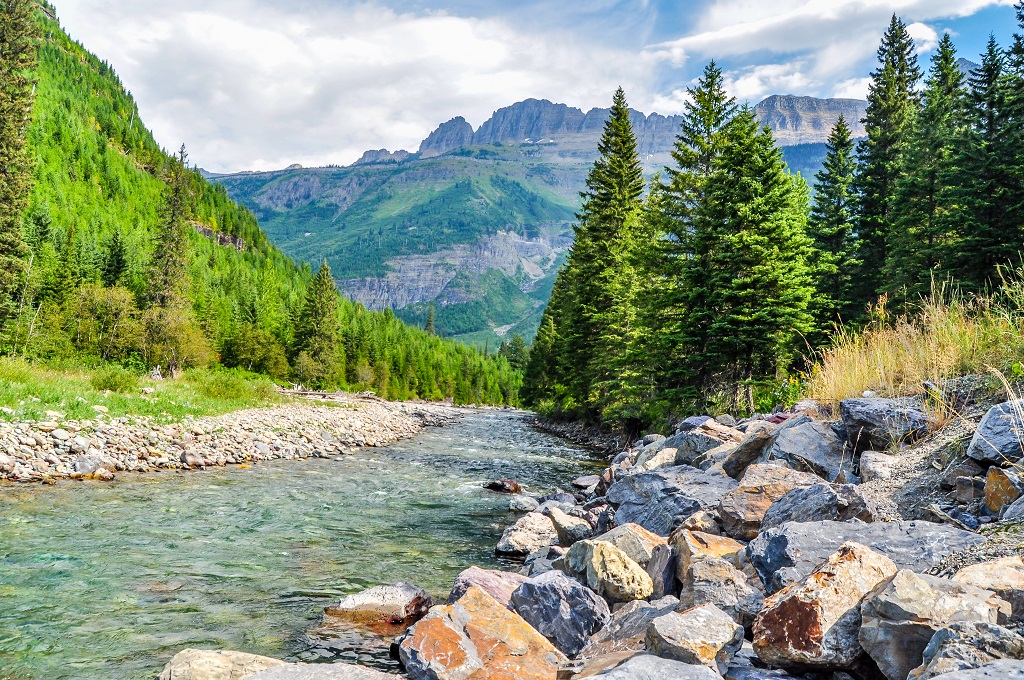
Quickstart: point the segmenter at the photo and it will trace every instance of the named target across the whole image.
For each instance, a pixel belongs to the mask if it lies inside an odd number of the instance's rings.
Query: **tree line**
[[[924,74],[906,26],[895,14],[882,39],[869,88],[865,138],[854,141],[848,122],[841,118],[829,135],[826,160],[811,191],[804,179],[789,172],[769,129],[725,92],[722,71],[711,62],[689,95],[669,168],[645,183],[623,90],[617,91],[577,218],[576,241],[556,283],[526,364],[524,402],[545,413],[637,427],[697,409],[750,411],[769,408],[799,388],[793,375],[841,329],[860,326],[886,305],[908,310],[938,282],[976,293],[997,291],[1008,267],[1019,265],[1024,231],[1024,1],[1014,5],[1021,31],[1005,51],[992,37],[977,69],[963,75],[951,37],[944,35]]]
[[[326,264],[315,274],[308,265],[299,266],[273,247],[251,213],[230,200],[222,187],[211,185],[189,163],[184,147],[174,156],[162,150],[139,119],[137,107],[108,64],[86,51],[40,11],[36,0],[0,0],[0,352],[33,360],[81,365],[115,362],[141,372],[160,365],[164,372],[218,365],[243,369],[315,388],[370,389],[387,398],[453,399],[461,403],[516,403],[520,376],[503,357],[485,357],[482,353],[404,325],[391,313],[372,313],[339,296]],[[238,247],[220,245],[203,234],[229,234]]]

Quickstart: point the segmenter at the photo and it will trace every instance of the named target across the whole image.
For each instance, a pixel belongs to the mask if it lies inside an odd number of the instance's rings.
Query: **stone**
[[[449,605],[454,603],[464,595],[470,587],[478,587],[484,591],[508,609],[512,609],[511,600],[512,593],[521,585],[528,580],[528,577],[517,573],[483,569],[472,565],[457,576],[448,600]]]
[[[858,636],[861,626],[860,602],[879,584],[897,573],[897,566],[892,560],[859,544],[850,542],[845,544],[810,575],[767,598],[753,625],[754,649],[760,659],[770,665],[795,670],[807,668],[825,670],[852,669],[863,655]]]
[[[608,680],[722,680],[718,674],[706,667],[684,663],[647,654],[641,654],[632,657],[625,662],[610,670],[600,673],[596,677],[602,677]]]
[[[872,523],[824,521],[805,523],[792,522],[765,531],[747,546],[747,554],[770,595],[808,575],[846,542],[851,541],[866,545],[891,559],[902,569],[926,571],[949,555],[983,543],[985,539],[977,534],[946,525],[917,520],[909,522],[882,522]]]
[[[435,608],[412,628],[398,644],[398,654],[411,680],[462,680],[471,676],[476,680],[497,680],[501,678],[555,678],[558,666],[567,659],[552,644],[525,621],[479,588],[470,587],[464,596],[453,604]]]
[[[777,501],[794,489],[820,483],[821,479],[813,475],[797,471],[778,465],[756,465],[748,468],[737,488],[726,494],[721,500],[718,511],[723,530],[727,535],[740,540],[752,540],[760,533],[762,521],[767,510]]]
[[[114,466],[113,462],[101,456],[95,455],[80,455],[75,458],[73,465],[74,472],[84,476],[89,476],[94,475],[99,469],[107,469],[111,471]]]
[[[1001,514],[1001,519],[1005,520],[1018,522],[1024,520],[1024,497],[1021,498],[1004,508]]]
[[[241,680],[266,669],[286,665],[284,661],[263,656],[233,651],[212,651],[192,649],[185,649],[177,654],[165,665],[160,674],[158,680]]]
[[[614,612],[605,627],[593,636],[580,654],[580,658],[589,658],[616,653],[644,651],[646,631],[650,622],[659,617],[676,610],[680,600],[673,597],[666,597],[652,602],[637,600],[624,604]]]
[[[732,658],[743,644],[743,628],[735,623],[730,617],[712,604],[706,604],[680,612],[673,612],[654,619],[648,626],[646,638],[647,649],[651,654],[695,665],[702,665],[720,673],[724,672]]]
[[[733,539],[727,537],[682,530],[675,533],[672,538],[672,544],[676,552],[677,577],[680,582],[684,582],[688,571],[691,564],[705,558],[723,558],[735,566],[739,567],[739,555],[746,549],[745,545]]]
[[[861,453],[859,465],[860,472],[863,482],[881,481],[890,479],[897,459],[893,456],[885,453],[867,450]]]
[[[608,605],[599,595],[576,580],[559,571],[551,571],[526,581],[512,595],[513,610],[570,658],[575,658],[587,644],[591,636],[605,625],[611,616]]]
[[[594,529],[589,522],[581,518],[569,515],[557,508],[551,508],[545,513],[550,517],[555,528],[559,544],[564,547],[569,547],[578,541],[593,537]]]
[[[97,405],[92,405],[92,409],[97,412],[104,414],[109,413],[109,408],[103,405]]]
[[[869,503],[860,493],[854,485],[832,485],[821,483],[809,487],[793,489],[769,507],[765,514],[761,524],[761,531],[792,521],[805,522],[827,520],[844,521],[855,518],[865,522],[874,521],[875,513],[868,507]]]
[[[206,462],[201,455],[198,454],[191,451],[183,451],[180,456],[180,462],[188,468],[191,469],[202,468],[206,466]]]
[[[851,457],[845,450],[844,444],[828,424],[805,415],[797,415],[786,421],[774,434],[773,440],[766,452],[768,460],[781,460],[794,469],[811,473],[827,481],[835,481],[842,471],[852,472],[853,462]]]
[[[746,576],[731,563],[721,558],[707,557],[690,564],[683,579],[680,594],[680,611],[705,604],[713,604],[727,614],[741,626],[750,626],[763,604],[763,594],[749,585]]]
[[[67,441],[71,439],[71,436],[66,430],[58,428],[50,432],[50,436],[54,439],[60,441]]]
[[[570,576],[578,579],[611,602],[627,602],[650,597],[653,592],[653,583],[646,571],[623,551],[611,544],[603,541],[584,540],[573,545],[565,556],[559,560],[561,569]]]
[[[509,510],[512,512],[526,513],[536,511],[539,507],[540,503],[534,498],[523,495],[513,495],[509,502]]]
[[[571,482],[572,486],[579,489],[584,490],[590,489],[596,487],[601,481],[601,477],[598,475],[587,475],[576,478]]]
[[[982,622],[953,622],[935,633],[923,653],[923,664],[909,673],[908,680],[928,680],[944,673],[978,668],[990,662],[1002,659],[1024,659],[1024,638],[1014,632],[994,624]]]
[[[655,447],[648,451],[642,452],[638,457],[630,473],[645,472],[676,465],[676,461],[677,449],[669,447],[667,448],[659,448]]]
[[[695,512],[717,506],[723,496],[737,485],[735,481],[719,473],[711,471],[707,472],[684,466],[679,466],[629,476],[614,483],[609,489],[607,495],[609,502],[616,506],[615,521],[617,525],[635,523],[661,536],[668,536],[674,528]]]
[[[941,489],[948,490],[956,488],[956,481],[958,477],[964,477],[969,478],[983,476],[985,471],[977,462],[970,458],[965,458],[950,465],[946,471],[941,476],[939,481]]]
[[[934,676],[933,680],[1024,680],[1024,661],[1000,660],[985,665],[980,668],[975,669],[955,671]]]
[[[521,486],[515,480],[507,479],[500,479],[485,483],[484,488],[501,493],[512,494],[520,494],[522,491]]]
[[[1024,562],[1018,554],[965,567],[956,573],[952,578],[956,582],[993,592],[1002,599],[1010,604],[1012,610],[1010,620],[1016,622],[1024,621]]]
[[[747,468],[761,458],[766,448],[773,440],[776,425],[763,421],[756,421],[749,426],[744,437],[723,463],[723,468],[727,475],[736,479],[742,477]]]
[[[671,447],[676,449],[675,465],[696,465],[703,461],[709,452],[720,447],[725,444],[738,444],[743,440],[745,435],[738,430],[721,424],[712,419],[708,419],[699,425],[689,430],[669,438],[665,443],[666,448]]]
[[[608,542],[620,549],[641,566],[646,568],[652,557],[656,546],[667,545],[667,539],[649,531],[637,524],[628,523],[619,526],[599,536],[594,537],[594,540]]]
[[[984,416],[974,434],[966,455],[974,460],[1000,465],[1019,462],[1024,456],[1024,400],[1016,400],[994,406]]]
[[[526,556],[535,551],[558,542],[558,534],[552,521],[548,516],[535,512],[530,512],[517,520],[513,525],[505,529],[496,547],[496,552],[503,555]]]
[[[985,495],[986,479],[975,477],[958,477],[955,481],[955,491],[954,495],[957,501],[961,503],[970,503],[976,499],[984,499]]]
[[[722,535],[722,530],[719,516],[716,510],[701,510],[687,518],[680,526],[679,529],[684,529],[696,532],[718,535]]]
[[[652,556],[647,565],[642,565],[651,578],[653,586],[651,599],[659,599],[668,595],[676,595],[678,591],[676,580],[676,567],[674,550],[666,544],[655,546]]]
[[[1024,483],[1015,471],[994,466],[988,470],[985,482],[984,495],[984,505],[992,514],[997,515],[1006,507],[1024,495]]]
[[[245,677],[245,680],[393,680],[395,676],[384,672],[353,664],[339,663],[325,664],[288,664],[276,667]]]
[[[875,662],[888,680],[905,680],[912,669],[921,665],[924,651],[936,631],[954,621],[976,621],[997,624],[1002,610],[1005,615],[1009,613],[1009,606],[991,592],[945,579],[915,573],[907,569],[902,569],[891,578],[883,582],[865,598],[861,607],[862,621],[859,637],[861,646]]]
[[[425,616],[433,604],[430,595],[423,589],[408,583],[402,582],[392,585],[376,586],[354,594],[343,597],[338,603],[325,609],[325,614],[371,628],[398,626],[402,628],[411,625]]]
[[[882,451],[899,444],[910,444],[928,434],[931,428],[928,416],[921,408],[919,402],[909,399],[864,398],[843,400],[840,404],[840,413],[848,434],[849,441],[857,451],[869,450]]]
[[[698,415],[696,416],[691,416],[678,423],[675,429],[677,434],[690,431],[700,426],[709,420],[714,420],[710,415]]]
[[[642,440],[642,445],[645,446],[667,440],[665,436],[659,433],[651,433],[644,436]]]

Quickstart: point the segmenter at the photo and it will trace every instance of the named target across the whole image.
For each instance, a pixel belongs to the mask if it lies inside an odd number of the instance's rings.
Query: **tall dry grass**
[[[924,384],[970,374],[987,373],[993,369],[1008,373],[1024,359],[1024,273],[1019,268],[1004,277],[1004,285],[996,295],[967,296],[947,287],[934,287],[931,295],[912,313],[890,316],[886,311],[884,299],[873,311],[874,321],[859,332],[842,331],[829,349],[821,351],[806,383],[808,396],[828,404],[836,404],[843,399],[861,396],[867,390],[886,396],[906,396],[926,392]]]

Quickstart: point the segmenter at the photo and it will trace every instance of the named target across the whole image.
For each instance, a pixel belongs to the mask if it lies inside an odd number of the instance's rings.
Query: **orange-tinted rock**
[[[738,567],[739,563],[738,556],[745,548],[744,544],[727,537],[685,530],[681,530],[672,536],[672,544],[676,551],[676,574],[680,582],[684,582],[691,564],[699,559],[707,557],[722,558]]]
[[[997,514],[1001,511],[1003,507],[1012,503],[1021,497],[1024,485],[1015,472],[997,467],[991,467],[988,472],[986,479],[984,493],[984,503],[988,510]]]
[[[637,524],[628,523],[617,527],[604,534],[594,537],[594,541],[604,541],[612,544],[624,552],[642,567],[646,568],[651,559],[655,547],[667,543],[665,538],[654,533]]]
[[[428,616],[415,625],[399,645],[400,657],[410,678],[416,680],[555,680],[558,667],[567,660],[553,645],[516,614],[510,611],[480,588],[470,587],[464,596],[453,604],[432,609]]]
[[[719,508],[720,520],[725,533],[734,538],[742,540],[753,540],[759,532],[763,518],[769,507],[787,493],[796,488],[810,486],[821,482],[820,478],[810,474],[797,471],[778,465],[754,465],[747,470],[740,482],[740,486],[726,494],[722,499]]]

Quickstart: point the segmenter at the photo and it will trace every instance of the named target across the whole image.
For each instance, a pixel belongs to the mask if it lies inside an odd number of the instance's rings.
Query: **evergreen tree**
[[[550,411],[563,392],[563,367],[560,361],[559,349],[564,345],[560,334],[568,307],[568,297],[570,293],[570,269],[564,265],[559,271],[548,302],[541,319],[538,330],[530,349],[524,375],[522,398],[525,405],[544,411]]]
[[[50,297],[60,303],[67,302],[72,296],[80,281],[79,253],[75,227],[73,223],[68,230],[56,277],[53,283]]]
[[[309,387],[325,387],[338,384],[343,368],[340,363],[337,290],[328,264],[324,261],[307,290],[305,300],[295,326],[294,365],[297,376]]]
[[[38,41],[36,17],[36,3],[32,0],[0,0],[0,324],[6,321],[14,307],[14,297],[24,265],[23,260],[26,250],[22,235],[22,221],[28,202],[32,172],[26,141],[34,90],[34,71],[38,56]]]
[[[120,231],[115,231],[107,242],[102,265],[102,281],[105,286],[112,287],[120,284],[129,267],[127,249]]]
[[[188,232],[192,198],[187,166],[187,154],[183,144],[176,158],[171,162],[167,178],[168,187],[161,213],[161,220],[150,270],[148,299],[151,305],[162,308],[182,305],[187,284],[188,242]]]
[[[431,305],[428,310],[427,319],[424,328],[426,332],[432,335],[436,335],[435,314],[435,308]]]
[[[814,200],[809,223],[808,233],[814,244],[810,264],[814,278],[816,291],[810,309],[815,319],[815,333],[811,339],[816,344],[822,341],[831,326],[856,316],[859,310],[855,307],[852,274],[860,263],[857,257],[857,244],[854,234],[856,211],[856,197],[853,186],[856,163],[852,131],[841,114],[827,141],[827,151],[823,169],[817,173]]]
[[[929,292],[933,277],[946,278],[942,270],[949,266],[954,234],[951,215],[956,203],[953,186],[956,158],[956,140],[962,136],[965,119],[966,96],[954,46],[949,34],[944,34],[933,59],[923,96],[923,107],[917,117],[904,156],[904,166],[897,182],[896,199],[892,207],[893,223],[890,239],[884,289],[894,293],[904,289],[914,297]]]
[[[517,333],[513,337],[508,343],[503,343],[499,352],[503,357],[504,355],[513,369],[521,371],[525,369],[528,358],[528,350],[525,341],[521,335]]]
[[[898,177],[904,165],[904,155],[919,102],[916,88],[922,76],[918,63],[914,43],[905,24],[894,14],[878,50],[879,67],[872,73],[865,123],[867,138],[858,143],[860,165],[856,180],[856,186],[860,200],[857,232],[860,243],[861,264],[855,278],[858,284],[857,301],[862,307],[871,301],[882,286],[882,272],[886,259]]]

